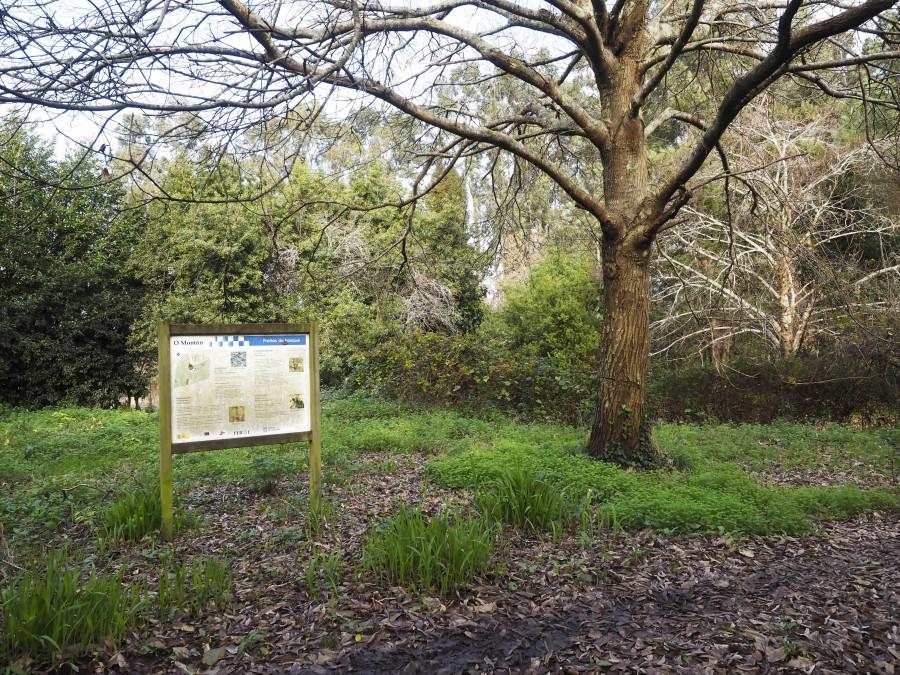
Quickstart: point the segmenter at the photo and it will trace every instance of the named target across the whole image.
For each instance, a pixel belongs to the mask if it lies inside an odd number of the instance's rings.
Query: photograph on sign
[[[311,421],[309,404],[311,388],[309,337],[306,333],[287,335],[209,335],[170,336],[172,419],[172,444],[252,436],[273,435],[311,431]]]

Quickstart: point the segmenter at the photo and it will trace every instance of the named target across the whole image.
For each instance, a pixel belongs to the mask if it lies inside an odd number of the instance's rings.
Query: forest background
[[[131,115],[115,130],[108,146],[74,145],[65,157],[22,116],[5,116],[0,133],[2,211],[0,220],[0,398],[6,405],[32,408],[65,404],[112,406],[146,396],[155,365],[155,322],[286,322],[318,319],[323,323],[322,380],[334,392],[375,394],[467,411],[489,408],[524,418],[586,425],[594,405],[598,348],[603,318],[597,235],[548,177],[500,154],[470,160],[465,174],[452,167],[437,186],[414,204],[403,200],[416,177],[409,138],[423,131],[408,120],[374,114],[346,121],[322,118],[302,135],[285,128],[245,134],[227,147],[208,140],[198,119],[176,114],[152,121]],[[773,89],[745,110],[724,143],[737,180],[709,182],[686,211],[684,225],[660,236],[653,277],[650,419],[764,422],[779,417],[874,421],[895,419],[900,390],[896,335],[900,324],[900,172],[881,162],[867,141],[862,107],[794,89]],[[676,161],[685,137],[674,128],[651,138],[656,162]],[[272,153],[271,133],[280,134],[280,153]],[[157,142],[177,134],[175,147]]]
[[[897,515],[900,292],[899,21],[894,0],[789,0],[761,3],[666,0],[581,1],[446,0],[427,6],[337,0],[148,2],[24,0],[0,16],[0,237],[0,569],[0,651],[18,660],[3,672],[52,672],[59,661],[132,672],[243,670],[272,664],[438,670],[442,659],[521,670],[655,668],[790,668],[890,673],[897,658]],[[159,543],[158,416],[114,408],[143,399],[152,385],[159,319],[177,322],[322,322],[324,500],[309,500],[306,448],[289,444],[178,457],[178,543]],[[91,117],[80,138],[45,140],[75,110]]]

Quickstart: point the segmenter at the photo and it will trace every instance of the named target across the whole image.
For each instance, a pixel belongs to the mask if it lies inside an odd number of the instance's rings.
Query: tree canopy
[[[15,405],[39,406],[64,403],[117,405],[121,394],[139,395],[145,391],[149,374],[140,370],[141,355],[129,348],[128,339],[142,299],[144,285],[121,264],[137,241],[135,221],[117,210],[123,192],[120,185],[100,182],[101,169],[97,162],[80,159],[54,159],[52,147],[27,130],[18,118],[6,118],[0,125],[0,402]]]

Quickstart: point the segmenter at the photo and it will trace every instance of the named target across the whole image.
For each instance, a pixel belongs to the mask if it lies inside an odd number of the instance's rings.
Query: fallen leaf
[[[785,656],[785,649],[781,647],[776,648],[766,649],[766,656],[769,662],[774,663],[784,660]]]
[[[208,666],[213,666],[226,655],[226,647],[218,647],[211,649],[204,654],[202,658],[203,663]]]

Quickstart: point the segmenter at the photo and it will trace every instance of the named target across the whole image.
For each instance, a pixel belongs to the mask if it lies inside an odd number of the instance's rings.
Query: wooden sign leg
[[[159,389],[160,457],[160,482],[162,520],[161,525],[161,535],[163,540],[172,541],[174,534],[173,499],[172,435],[172,417],[170,345],[170,328],[168,322],[162,321],[159,324],[158,351],[159,365]]]
[[[164,541],[172,541],[174,536],[173,493],[173,471],[172,462],[171,441],[167,439],[161,439],[160,474],[161,506],[162,513],[161,536]]]
[[[309,471],[310,489],[310,504],[315,509],[321,505],[322,487],[321,452],[321,447],[320,434],[314,428],[312,439],[310,443]]]

